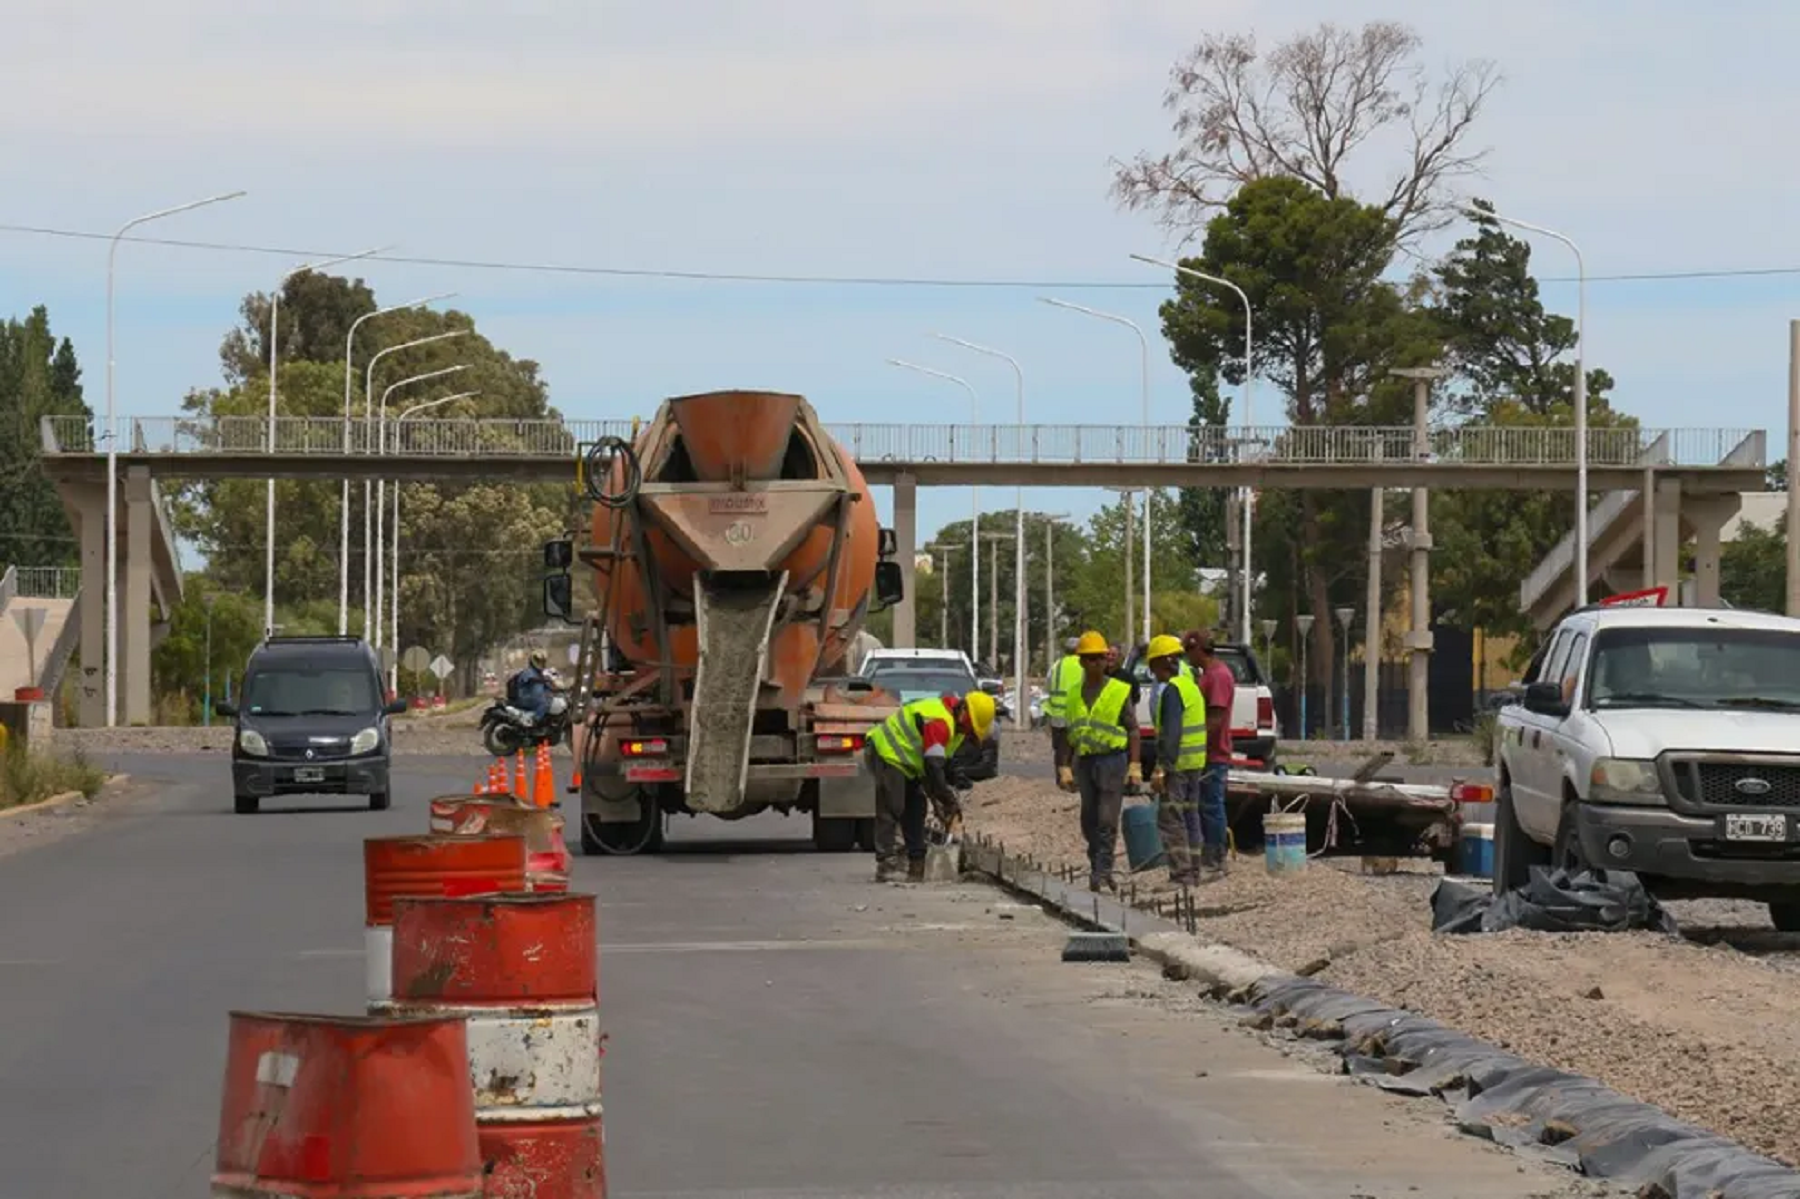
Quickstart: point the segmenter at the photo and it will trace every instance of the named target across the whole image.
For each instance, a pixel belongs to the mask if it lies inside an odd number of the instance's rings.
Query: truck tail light
[[[1257,697],[1257,708],[1256,723],[1258,728],[1272,728],[1275,722],[1274,706],[1272,697],[1261,696]]]
[[[668,742],[660,737],[650,739],[633,739],[620,741],[619,746],[622,756],[629,758],[658,757],[666,755],[669,750]]]
[[[817,737],[816,742],[818,753],[850,753],[858,751],[863,747],[864,739],[861,735],[822,734]]]
[[[1484,803],[1493,802],[1494,794],[1491,786],[1480,783],[1461,782],[1451,785],[1450,796],[1453,801],[1461,803]]]

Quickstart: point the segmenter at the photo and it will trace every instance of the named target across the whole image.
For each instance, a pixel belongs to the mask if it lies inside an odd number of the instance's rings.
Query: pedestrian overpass
[[[1572,490],[1576,455],[1573,429],[1467,425],[1429,430],[1420,449],[1411,426],[1261,427],[851,423],[826,426],[872,484],[893,488],[897,559],[906,578],[906,599],[895,611],[895,641],[914,642],[913,563],[917,541],[916,492],[919,486],[1172,488],[1179,487],[1350,490],[1380,488]],[[323,417],[164,417],[124,417],[117,462],[125,535],[120,542],[124,663],[121,716],[127,723],[149,720],[148,654],[153,596],[179,599],[179,572],[157,486],[166,479],[273,478],[337,480],[574,482],[579,449],[605,436],[631,437],[634,420],[543,419],[378,419]],[[1766,434],[1744,429],[1648,430],[1608,428],[1588,430],[1589,486],[1600,492],[1638,491],[1654,469],[1654,488],[1674,496],[1677,514],[1710,512],[1745,491],[1765,490]],[[46,416],[41,423],[43,462],[80,532],[84,579],[103,579],[105,447],[89,417]],[[77,609],[83,647],[104,644],[105,614],[101,589],[85,586]],[[101,654],[84,651],[82,723],[104,723],[104,692],[88,688]]]

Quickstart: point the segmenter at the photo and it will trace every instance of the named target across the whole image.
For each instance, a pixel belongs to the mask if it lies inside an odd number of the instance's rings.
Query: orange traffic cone
[[[554,805],[554,780],[548,745],[540,744],[538,750],[533,792],[533,801],[538,808],[548,808]]]
[[[488,796],[503,795],[508,792],[509,788],[507,765],[503,758],[497,758],[488,766],[486,792]]]
[[[512,784],[512,792],[515,797],[521,800],[527,800],[529,796],[525,752],[522,747],[517,754],[516,772]]]
[[[579,760],[573,770],[571,780],[569,785],[566,789],[569,794],[580,794],[582,789],[582,775]]]

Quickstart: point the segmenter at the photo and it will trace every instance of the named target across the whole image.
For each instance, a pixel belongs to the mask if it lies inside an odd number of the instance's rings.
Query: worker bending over
[[[875,851],[877,866],[876,881],[923,881],[926,855],[925,822],[927,796],[937,806],[940,818],[948,826],[961,807],[950,779],[950,762],[969,737],[982,742],[991,735],[996,707],[992,695],[976,690],[959,699],[951,696],[914,700],[868,731],[863,758],[876,783]],[[904,861],[897,845],[897,832],[904,842]]]
[[[1092,630],[1080,636],[1076,649],[1082,673],[1065,693],[1063,706],[1066,728],[1056,744],[1058,782],[1064,791],[1080,791],[1080,827],[1086,843],[1090,867],[1089,890],[1117,890],[1112,874],[1125,784],[1142,782],[1134,686],[1109,673],[1107,640]]]
[[[1183,887],[1197,884],[1204,843],[1199,813],[1207,755],[1207,710],[1198,685],[1185,668],[1183,643],[1171,635],[1153,637],[1145,650],[1150,672],[1162,685],[1152,713],[1156,737],[1156,765],[1149,780],[1151,792],[1158,797],[1158,828],[1169,863],[1171,881]]]

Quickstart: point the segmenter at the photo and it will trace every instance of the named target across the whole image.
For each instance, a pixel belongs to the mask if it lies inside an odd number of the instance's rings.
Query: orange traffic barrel
[[[590,893],[482,895],[456,899],[398,899],[393,950],[394,1007],[398,1012],[466,1017],[468,1026],[469,1066],[477,1132],[489,1196],[531,1195],[537,1199],[605,1199],[605,1183],[595,899]]]
[[[466,1024],[449,1016],[413,1016],[396,1019],[232,1012],[212,1186],[214,1196],[322,1199],[481,1199],[483,1175],[469,1075]]]
[[[393,902],[398,896],[455,896],[525,889],[525,840],[519,835],[486,835],[476,837],[396,836],[365,839],[364,850],[365,878],[365,951],[368,1000],[372,1006],[384,1002],[391,992]]]
[[[526,842],[526,891],[567,891],[572,858],[564,836],[565,822],[561,813],[553,809],[524,806],[508,795],[479,796],[449,795],[430,801],[430,827],[432,834],[448,836],[522,835]]]

